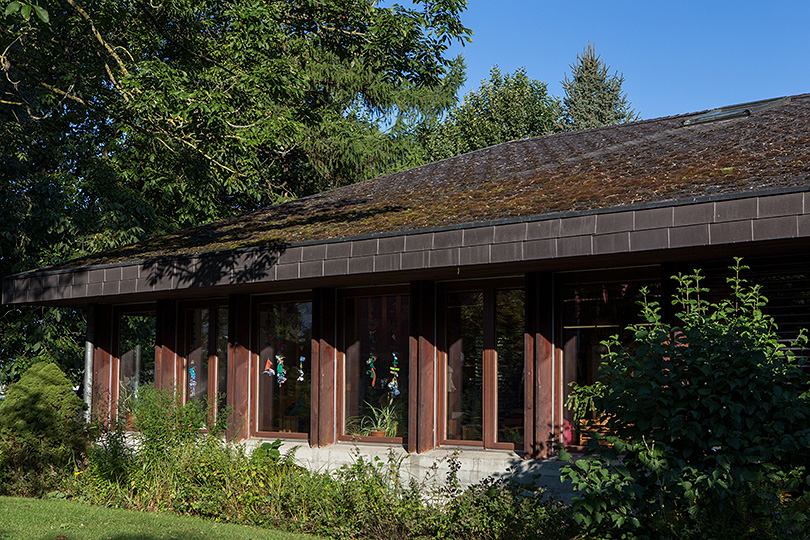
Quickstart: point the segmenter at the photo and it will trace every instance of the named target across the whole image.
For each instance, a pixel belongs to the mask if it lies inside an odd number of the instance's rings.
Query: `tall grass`
[[[198,431],[184,429],[198,413],[156,391],[148,391],[140,399],[155,400],[144,406],[151,427],[142,431],[135,445],[128,445],[120,427],[105,434],[89,456],[87,467],[73,478],[70,487],[71,496],[99,505],[142,510],[160,510],[224,521],[314,533],[337,538],[401,539],[420,538],[467,538],[472,539],[573,538],[576,531],[565,507],[543,498],[542,492],[502,481],[489,481],[464,492],[459,489],[454,466],[445,483],[435,489],[432,483],[403,479],[401,472],[402,458],[392,455],[385,459],[366,459],[357,455],[354,462],[333,474],[309,471],[295,464],[294,454],[279,455],[278,444],[266,444],[249,454],[241,445],[228,443],[215,435],[200,436]],[[137,421],[143,426],[147,420],[139,417]],[[185,419],[178,430],[178,419]]]

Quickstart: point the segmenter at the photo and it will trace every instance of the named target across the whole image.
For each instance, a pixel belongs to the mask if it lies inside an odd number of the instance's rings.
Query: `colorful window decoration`
[[[261,306],[259,315],[260,363],[261,372],[258,383],[258,431],[287,433],[308,433],[310,425],[311,380],[310,365],[312,322],[312,302],[279,302]]]
[[[345,433],[351,435],[395,437],[406,436],[408,407],[407,394],[407,362],[402,360],[407,357],[409,329],[409,297],[405,295],[349,298],[345,300],[345,409]]]
[[[228,364],[228,307],[215,306],[186,309],[187,348],[186,353],[186,400],[201,400],[205,406],[218,414],[224,414],[227,406]]]

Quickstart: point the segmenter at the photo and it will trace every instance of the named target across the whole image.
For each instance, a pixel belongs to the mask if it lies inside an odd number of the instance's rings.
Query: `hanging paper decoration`
[[[196,394],[196,387],[197,383],[196,376],[196,367],[192,364],[189,369],[189,393],[192,395]]]
[[[303,364],[305,360],[305,356],[300,356],[299,361],[299,366],[298,370],[299,374],[297,381],[301,382],[304,381],[304,375]]]
[[[376,359],[373,352],[371,352],[366,362],[369,366],[369,368],[366,372],[372,379],[371,386],[374,387],[376,386],[376,374],[375,361]]]
[[[388,388],[394,396],[398,396],[400,392],[398,385],[398,378],[399,370],[397,353],[393,351],[392,356],[392,364],[389,370],[392,376],[391,380],[388,384]]]
[[[268,357],[266,361],[265,367],[263,373],[264,374],[268,374],[266,375],[271,376],[275,375],[275,370],[273,369],[272,362],[270,357]]]
[[[277,365],[276,367],[277,381],[280,387],[287,379],[285,369],[283,361],[284,361],[284,356],[280,354],[276,355]]]

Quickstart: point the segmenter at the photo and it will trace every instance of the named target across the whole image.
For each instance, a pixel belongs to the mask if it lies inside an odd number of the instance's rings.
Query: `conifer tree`
[[[562,122],[566,130],[580,130],[633,121],[640,118],[631,107],[626,94],[622,92],[623,74],[616,72],[611,76],[610,67],[603,62],[600,56],[596,54],[594,45],[589,43],[571,66],[571,79],[566,76],[562,83],[564,91]]]

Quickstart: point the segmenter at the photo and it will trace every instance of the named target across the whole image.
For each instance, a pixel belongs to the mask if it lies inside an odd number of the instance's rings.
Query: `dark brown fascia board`
[[[564,258],[628,254],[676,249],[699,248],[810,237],[810,185],[792,189],[778,189],[673,201],[473,223],[444,227],[295,243],[275,250],[258,247],[56,271],[44,269],[14,275],[3,278],[3,304],[49,304],[76,305],[131,297],[146,298],[197,288],[210,291],[239,284],[285,283],[376,274],[410,272],[479,266],[499,265],[559,260]]]

